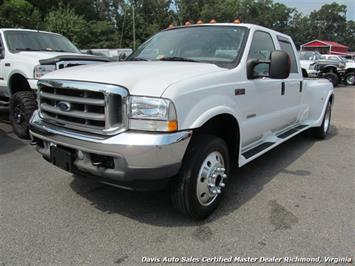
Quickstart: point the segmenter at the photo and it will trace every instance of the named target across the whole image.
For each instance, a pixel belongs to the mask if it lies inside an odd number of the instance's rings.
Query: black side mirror
[[[247,67],[246,65],[247,71],[247,78],[250,79],[256,78],[254,74],[254,69],[257,65],[261,63],[262,62],[258,59],[251,59],[247,61]]]
[[[118,58],[119,61],[124,61],[127,57],[125,53],[121,53]]]
[[[261,77],[268,77],[274,79],[284,79],[288,77],[289,76],[291,67],[289,55],[285,52],[280,50],[276,50],[271,53],[271,55],[270,60],[251,59],[247,61],[247,78],[249,79],[253,79]],[[254,70],[255,67],[260,64],[268,64],[269,66],[269,74],[267,75],[255,75]]]
[[[269,77],[273,79],[285,79],[289,77],[290,72],[291,68],[291,64],[289,55],[285,52],[283,51],[277,50],[273,52],[272,51],[271,56],[269,72]]]

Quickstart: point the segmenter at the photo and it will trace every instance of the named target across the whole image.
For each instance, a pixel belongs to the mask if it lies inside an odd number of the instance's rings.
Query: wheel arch
[[[195,137],[200,134],[207,134],[217,136],[223,139],[227,144],[231,159],[231,162],[237,162],[239,157],[240,143],[240,128],[239,123],[236,117],[229,113],[220,113],[212,117],[207,120],[201,125],[199,127],[195,128],[193,132]]]
[[[8,81],[8,86],[10,94],[11,95],[12,95],[20,91],[31,91],[31,88],[24,74],[16,72],[14,73],[12,73]]]
[[[336,74],[338,73],[337,68],[335,66],[329,65],[327,65],[323,67],[322,70],[323,73],[332,72]]]

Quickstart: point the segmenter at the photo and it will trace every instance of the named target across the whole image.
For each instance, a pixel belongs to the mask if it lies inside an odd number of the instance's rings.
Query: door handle
[[[281,95],[284,95],[285,93],[285,82],[282,82],[281,85]]]

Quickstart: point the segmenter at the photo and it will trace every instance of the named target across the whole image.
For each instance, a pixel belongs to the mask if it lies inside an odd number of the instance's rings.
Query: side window
[[[3,59],[5,54],[4,49],[3,42],[2,41],[2,37],[0,33],[0,59]]]
[[[256,31],[254,34],[249,53],[248,58],[249,59],[271,60],[270,59],[271,54],[275,49],[275,47],[272,38],[270,34],[262,31]],[[269,69],[269,65],[267,64],[260,64],[256,66],[254,70],[255,74],[260,75],[268,75]]]
[[[292,46],[290,42],[285,40],[280,40],[279,38],[279,42],[281,49],[286,52],[287,52],[290,57],[291,61],[291,73],[298,73],[298,69],[296,57],[294,53],[293,47]]]

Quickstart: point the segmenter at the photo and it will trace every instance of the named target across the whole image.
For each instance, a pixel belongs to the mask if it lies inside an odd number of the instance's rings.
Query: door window
[[[270,34],[262,31],[256,31],[254,34],[251,46],[248,57],[248,59],[270,60],[271,53],[275,50],[275,48],[274,43]],[[254,72],[256,75],[260,75],[264,76],[269,74],[269,65],[267,64],[259,64],[254,68]]]
[[[294,53],[294,50],[290,42],[288,41],[283,40],[279,40],[279,45],[280,43],[281,50],[285,51],[290,57],[291,61],[291,73],[298,73],[298,67],[296,57]]]

